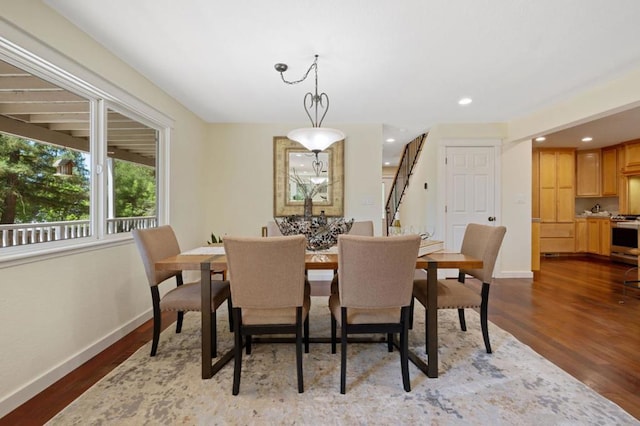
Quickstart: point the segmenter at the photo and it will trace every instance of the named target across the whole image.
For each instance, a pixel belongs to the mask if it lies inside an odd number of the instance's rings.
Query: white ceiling
[[[383,148],[383,159],[397,164],[403,144],[437,123],[474,122],[505,122],[547,106],[640,67],[640,0],[400,0],[327,0],[231,1],[209,0],[43,0],[207,122],[280,122],[307,125],[307,118],[302,107],[303,94],[313,90],[313,78],[297,85],[285,85],[273,67],[278,61],[290,65],[285,76],[291,80],[300,79],[318,53],[318,89],[327,93],[332,103],[323,126],[339,128],[341,123],[383,123],[383,140],[371,141],[372,150]],[[469,106],[459,106],[456,102],[466,95],[474,100]],[[396,143],[384,143],[389,136],[397,139]]]

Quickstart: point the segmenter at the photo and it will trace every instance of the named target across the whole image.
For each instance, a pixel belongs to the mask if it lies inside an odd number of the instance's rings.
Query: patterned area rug
[[[303,360],[305,393],[297,394],[294,344],[255,344],[251,356],[244,355],[240,394],[232,397],[233,361],[210,380],[200,379],[199,314],[186,314],[182,334],[176,335],[172,326],[162,334],[157,356],[149,358],[150,342],[51,420],[50,425],[235,424],[386,424],[478,425],[498,424],[521,425],[580,424],[620,425],[640,423],[614,403],[604,398],[551,363],[495,325],[490,324],[490,335],[494,354],[485,354],[477,312],[466,310],[468,332],[460,332],[456,310],[439,311],[440,357],[440,378],[429,379],[410,363],[411,393],[403,392],[398,351],[387,353],[386,344],[349,344],[346,395],[339,394],[340,349],[332,356],[329,344],[313,344]],[[326,297],[312,297],[311,336],[328,336],[330,323]],[[414,328],[409,336],[414,351],[424,357],[424,309],[417,303]],[[232,335],[228,330],[226,310],[218,311],[219,347],[224,351],[232,347]]]

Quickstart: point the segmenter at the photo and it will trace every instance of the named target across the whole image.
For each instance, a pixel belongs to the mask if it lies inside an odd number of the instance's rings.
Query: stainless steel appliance
[[[634,265],[638,265],[638,248],[640,221],[636,215],[630,216],[621,216],[612,218],[611,237],[611,252],[610,256],[612,260]]]

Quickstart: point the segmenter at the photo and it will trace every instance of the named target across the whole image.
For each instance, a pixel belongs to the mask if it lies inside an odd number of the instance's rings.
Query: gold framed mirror
[[[283,136],[277,136],[273,138],[274,150],[274,217],[296,215],[303,215],[304,203],[304,192],[298,184],[305,185],[319,185],[318,190],[313,192],[313,215],[320,215],[323,210],[326,216],[343,216],[344,170],[344,141],[336,142],[317,156],[321,166],[315,171],[312,164],[316,156],[298,143],[290,140]]]

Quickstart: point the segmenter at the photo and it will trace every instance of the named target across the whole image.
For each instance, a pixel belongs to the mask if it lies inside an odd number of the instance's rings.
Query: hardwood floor
[[[629,289],[623,297],[621,281],[628,266],[593,259],[560,257],[542,259],[540,271],[533,280],[517,279],[497,279],[492,286],[489,309],[490,320],[578,379],[640,419],[640,290]],[[151,339],[151,323],[148,322],[88,362],[0,420],[0,425],[22,425],[43,424],[139,348]],[[166,313],[164,320],[165,327],[171,325],[172,317]],[[319,293],[326,290],[326,285],[321,284]]]

